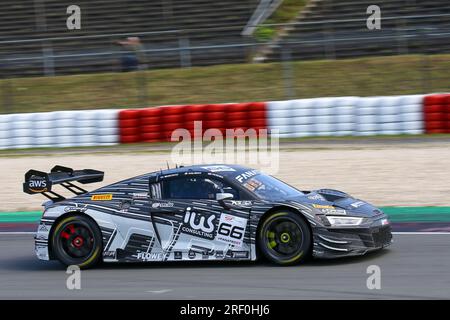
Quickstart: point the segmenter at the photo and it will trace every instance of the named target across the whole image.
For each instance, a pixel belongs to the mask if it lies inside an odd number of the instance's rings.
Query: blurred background
[[[58,1],[54,0],[4,0],[0,4],[0,113],[8,113],[84,109],[145,107],[172,104],[190,104],[282,100],[313,97],[394,95],[444,92],[450,90],[450,3],[446,0],[379,0],[375,3],[381,10],[381,29],[370,30],[367,25],[372,12],[366,12],[373,1],[357,0],[231,0],[221,1],[199,0],[135,0],[131,1],[101,0]],[[80,29],[70,30],[67,24],[73,13],[66,8],[76,4],[80,10]]]

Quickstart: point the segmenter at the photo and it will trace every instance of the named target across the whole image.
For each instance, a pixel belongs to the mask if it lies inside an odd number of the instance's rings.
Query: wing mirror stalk
[[[229,206],[223,201],[228,200],[230,200],[234,198],[233,194],[229,193],[220,193],[216,194],[216,199],[219,203],[220,205],[226,209],[229,209]]]

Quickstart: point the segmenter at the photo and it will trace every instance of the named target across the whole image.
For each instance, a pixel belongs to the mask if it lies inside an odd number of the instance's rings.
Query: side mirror
[[[220,201],[233,199],[234,195],[230,193],[217,193],[216,196],[216,200]]]
[[[220,193],[216,194],[216,200],[218,200],[219,204],[226,209],[230,209],[229,208],[225,203],[224,200],[229,200],[234,198],[233,194],[229,193]]]

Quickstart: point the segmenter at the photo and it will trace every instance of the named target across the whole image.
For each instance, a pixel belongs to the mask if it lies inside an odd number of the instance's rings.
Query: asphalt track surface
[[[265,262],[231,262],[223,263],[215,262],[155,264],[106,264],[94,269],[81,271],[81,290],[68,290],[66,286],[67,275],[65,268],[56,261],[47,262],[37,260],[33,251],[33,235],[0,235],[0,299],[223,299],[227,300],[234,299],[450,299],[450,233],[445,234],[394,234],[394,245],[387,249],[361,257],[332,260],[312,260],[301,266],[285,267],[278,267]],[[371,265],[378,265],[381,270],[381,289],[368,290],[366,283],[368,276],[367,267]]]

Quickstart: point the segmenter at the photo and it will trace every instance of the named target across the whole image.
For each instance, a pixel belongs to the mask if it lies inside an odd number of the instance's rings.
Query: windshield
[[[300,191],[271,176],[265,175],[260,174],[251,178],[247,180],[242,183],[243,187],[256,194],[260,198],[266,200],[282,200],[296,196],[302,195],[304,194]]]

